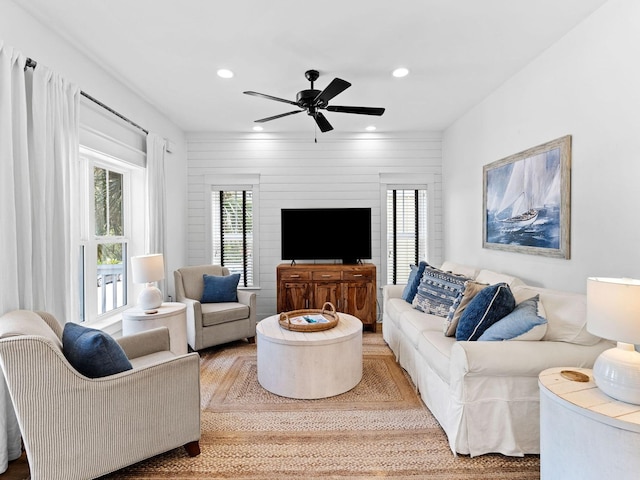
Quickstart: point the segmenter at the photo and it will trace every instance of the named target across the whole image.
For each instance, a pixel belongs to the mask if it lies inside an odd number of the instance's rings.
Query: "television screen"
[[[359,260],[372,258],[371,233],[371,208],[314,208],[312,209],[281,209],[281,251],[283,260],[341,260],[345,263],[355,263]]]

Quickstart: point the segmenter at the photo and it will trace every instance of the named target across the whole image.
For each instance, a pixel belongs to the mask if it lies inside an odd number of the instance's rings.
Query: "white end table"
[[[593,380],[592,370],[566,367],[545,370],[539,375],[540,398],[540,442],[541,480],[599,480],[609,478],[617,480],[637,479],[640,468],[640,406],[617,401],[600,391]],[[589,376],[589,382],[572,381],[560,375],[562,370],[578,371]]]
[[[153,314],[147,314],[139,307],[134,307],[124,311],[122,325],[123,335],[127,335],[163,326],[168,327],[170,336],[170,348],[173,353],[177,355],[182,355],[188,353],[186,327],[186,305],[178,302],[166,302],[157,308],[157,313]]]
[[[343,393],[353,388],[361,381],[363,369],[362,358],[362,336],[363,324],[359,319],[351,315],[339,313],[339,321],[336,326],[328,330],[313,332],[297,332],[284,329],[279,324],[279,315],[268,317],[259,322],[256,329],[257,337],[257,359],[258,381],[266,390],[281,396],[299,399],[313,399],[329,397]]]

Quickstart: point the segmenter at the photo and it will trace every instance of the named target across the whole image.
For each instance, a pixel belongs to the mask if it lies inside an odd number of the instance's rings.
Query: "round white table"
[[[158,313],[150,314],[146,313],[139,307],[133,307],[124,311],[123,316],[122,327],[123,335],[129,335],[139,332],[162,326],[166,326],[169,330],[170,338],[170,350],[176,355],[182,355],[188,353],[187,341],[186,316],[186,305],[178,302],[166,302],[156,309]]]
[[[640,406],[618,401],[600,391],[593,380],[591,368],[550,368],[539,375],[540,399],[540,450],[541,478],[545,480],[599,480],[603,479],[630,480],[639,478],[640,462]],[[576,371],[588,375],[588,382],[573,381],[561,375],[562,370]]]
[[[338,395],[354,388],[362,378],[362,321],[351,315],[340,313],[338,325],[328,330],[313,332],[296,332],[282,328],[279,324],[279,315],[268,317],[259,322],[257,326],[257,359],[258,381],[267,390],[280,396],[301,399],[316,399]]]

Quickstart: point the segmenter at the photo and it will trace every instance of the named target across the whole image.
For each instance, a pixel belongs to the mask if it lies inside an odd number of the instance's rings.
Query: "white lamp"
[[[587,330],[593,334],[617,342],[617,347],[605,351],[597,359],[594,365],[593,374],[596,385],[607,395],[624,402],[640,405],[640,353],[635,350],[634,344],[640,344],[640,280],[624,278],[587,278]]]
[[[132,257],[131,260],[133,283],[145,283],[146,287],[140,292],[138,299],[138,304],[144,311],[156,309],[162,305],[162,294],[154,283],[160,280],[164,279],[164,263],[162,254],[152,254]]]

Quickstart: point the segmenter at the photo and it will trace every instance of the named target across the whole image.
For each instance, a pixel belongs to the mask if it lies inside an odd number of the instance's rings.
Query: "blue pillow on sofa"
[[[542,303],[540,302],[539,294],[518,304],[512,312],[488,328],[478,339],[478,341],[528,340],[529,341],[537,341],[543,338],[547,329],[547,321]]]
[[[201,303],[237,302],[237,289],[240,278],[240,274],[232,274],[224,276],[219,276],[203,274],[204,287],[201,299]]]
[[[409,303],[413,303],[412,302],[417,292],[418,286],[420,282],[427,263],[421,260],[418,265],[410,265],[411,271],[405,287],[402,294],[402,298]]]
[[[62,337],[63,353],[69,362],[78,372],[87,377],[96,378],[108,376],[132,369],[132,365],[121,346],[109,335],[105,332],[69,322],[65,324]]]
[[[461,341],[469,341],[476,340],[492,325],[513,311],[516,305],[514,297],[509,287],[506,283],[499,283],[482,289],[469,303],[460,317],[456,331],[456,340]]]
[[[428,265],[425,268],[412,304],[415,308],[426,313],[432,314],[446,318],[459,293],[464,290],[465,283],[470,279],[464,276],[450,272],[446,272]]]

